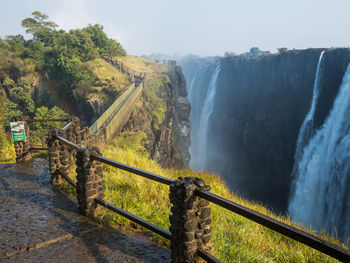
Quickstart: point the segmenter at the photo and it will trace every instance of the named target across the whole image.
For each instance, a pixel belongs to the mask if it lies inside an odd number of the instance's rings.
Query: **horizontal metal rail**
[[[75,182],[69,177],[67,176],[59,170],[58,170],[61,176],[71,185],[75,188],[77,188],[77,186]]]
[[[94,159],[101,162],[112,166],[126,171],[130,172],[134,174],[139,175],[144,177],[164,184],[169,185],[174,182],[174,180],[164,177],[145,171],[141,170],[137,168],[133,167],[114,161],[101,156],[91,155],[92,159]]]
[[[65,122],[71,120],[68,118],[64,119],[31,119],[27,121],[28,123],[37,122]]]
[[[332,257],[344,262],[350,262],[350,251],[343,248],[335,245],[329,242],[296,228],[276,220],[246,207],[240,205],[224,198],[209,192],[205,191],[201,191],[197,190],[196,192],[198,196],[218,205],[233,212],[249,219],[262,225],[266,227],[282,234],[319,251]]]
[[[83,133],[89,130],[89,128],[87,127],[83,129],[79,132],[82,133]]]
[[[103,200],[99,199],[95,199],[96,203],[109,209],[114,212],[115,212],[124,217],[148,229],[165,238],[170,240],[171,238],[171,233],[156,226],[132,214],[107,202]]]
[[[90,127],[89,130],[90,135],[93,135],[97,133],[101,130],[100,129],[105,127],[115,115],[120,107],[125,98],[127,98],[130,93],[134,90],[135,86],[134,84],[131,84],[112,104]]]
[[[56,136],[57,139],[65,145],[69,147],[70,148],[77,150],[80,150],[85,149],[75,144],[60,136]]]
[[[65,131],[70,127],[71,127],[73,123],[71,122],[69,122],[69,123],[65,125],[65,126],[61,129]]]
[[[216,258],[212,255],[207,252],[206,252],[202,249],[198,249],[197,252],[198,252],[198,256],[202,257],[201,258],[205,260],[209,263],[221,263],[221,261]]]
[[[39,147],[30,147],[30,151],[32,151],[35,150],[33,151],[38,150],[48,150],[48,148],[46,147],[41,147],[37,146]]]
[[[297,241],[343,262],[350,262],[350,251],[346,249],[331,243],[299,229],[262,214],[224,198],[206,191],[197,190],[196,194],[200,197],[242,216],[292,239]],[[161,183],[169,186],[174,180],[164,177],[127,165],[108,159],[102,156],[92,155],[92,159],[123,170]],[[101,199],[95,199],[95,202],[148,229],[168,239],[171,239],[171,233],[160,228],[140,218]],[[209,263],[217,263],[221,262],[213,256],[201,249],[198,250],[198,255]],[[75,150],[82,150],[83,148],[75,144],[60,136],[55,136],[59,141],[68,147]],[[65,176],[61,173],[62,177],[76,189],[76,183],[70,178]],[[41,148],[46,150],[48,148]]]

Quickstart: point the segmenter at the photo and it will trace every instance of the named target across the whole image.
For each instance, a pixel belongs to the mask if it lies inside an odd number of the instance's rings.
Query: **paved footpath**
[[[146,237],[140,234],[133,234],[127,233],[122,230],[109,227],[103,227],[88,219],[79,215],[76,201],[70,198],[62,192],[50,185],[47,161],[40,159],[34,159],[20,164],[0,164],[0,262],[122,262],[153,262],[170,262],[170,253],[168,249],[161,248],[155,245]]]

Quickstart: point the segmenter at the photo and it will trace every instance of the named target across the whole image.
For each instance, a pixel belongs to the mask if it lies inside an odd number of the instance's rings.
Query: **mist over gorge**
[[[321,169],[329,171],[328,176],[334,178],[333,187],[325,185],[325,180],[316,180],[308,186],[296,182],[300,176],[292,173],[295,162],[298,140],[300,132],[314,101],[311,126],[306,141],[312,140],[316,133],[325,129],[332,130],[332,125],[328,120],[335,105],[335,101],[340,92],[340,88],[350,60],[350,49],[309,49],[305,50],[295,50],[272,55],[201,58],[190,57],[181,61],[187,84],[188,98],[192,107],[190,118],[192,125],[190,153],[191,157],[190,166],[195,169],[210,170],[220,173],[233,192],[246,198],[260,202],[281,213],[287,213],[289,204],[297,192],[301,193],[304,186],[315,190],[308,194],[323,196],[318,204],[313,198],[309,201],[314,210],[324,211],[319,216],[326,218],[325,213],[330,213],[334,204],[338,202],[338,220],[328,219],[328,226],[304,220],[304,224],[315,224],[317,228],[324,228],[331,233],[335,226],[349,237],[349,227],[344,226],[349,219],[344,211],[349,211],[348,194],[350,188],[349,175],[349,160],[346,150],[337,151],[338,156],[328,166]],[[322,69],[319,77],[317,98],[315,98],[314,88],[316,73],[323,50]],[[330,194],[329,191],[343,191],[343,198]],[[343,133],[334,144],[346,137],[348,130]],[[303,221],[302,217],[291,214],[292,218],[298,221]],[[299,151],[303,153],[307,149],[307,144]],[[339,166],[346,167],[343,169],[330,168]],[[323,145],[328,145],[328,141],[324,138]],[[341,159],[341,164],[333,163]],[[299,203],[306,199],[300,197]],[[311,173],[314,177],[319,174]],[[349,112],[348,107],[344,112]],[[347,107],[345,102],[343,107]]]

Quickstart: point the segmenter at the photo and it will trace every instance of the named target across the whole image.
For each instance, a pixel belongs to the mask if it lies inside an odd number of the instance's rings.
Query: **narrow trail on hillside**
[[[135,234],[111,227],[103,227],[89,219],[79,215],[76,201],[55,188],[51,187],[47,161],[43,159],[32,159],[34,160],[16,164],[0,164],[0,262],[136,262],[170,262],[170,253],[168,249],[159,247],[152,243],[147,237],[140,234]]]

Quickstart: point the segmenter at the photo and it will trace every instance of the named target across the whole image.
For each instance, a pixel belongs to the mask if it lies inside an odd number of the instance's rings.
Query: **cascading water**
[[[293,220],[297,222],[301,222],[305,225],[312,225],[313,229],[323,229],[327,232],[335,234],[339,237],[346,238],[350,237],[350,143],[350,65],[349,63],[337,96],[334,102],[333,107],[328,116],[324,124],[314,135],[302,149],[300,159],[296,160],[295,167],[296,177],[294,194],[289,205],[289,212]],[[304,136],[306,133],[300,132],[299,136]],[[303,140],[298,138],[298,143]]]
[[[314,82],[313,91],[313,95],[310,109],[304,120],[299,132],[296,149],[295,156],[295,160],[293,169],[292,174],[293,176],[297,176],[297,170],[298,164],[302,156],[303,150],[306,145],[311,137],[313,132],[314,132],[313,125],[314,116],[319,95],[319,89],[323,66],[324,51],[322,51],[320,55],[318,63]]]
[[[206,169],[206,153],[208,132],[209,118],[212,113],[214,105],[214,101],[216,92],[216,86],[217,80],[220,70],[220,64],[214,70],[210,80],[209,85],[207,90],[207,94],[205,98],[204,103],[199,103],[199,105],[203,105],[200,111],[199,124],[192,126],[198,126],[197,132],[193,129],[191,134],[198,137],[193,141],[193,136],[190,138],[193,144],[190,149],[191,158],[190,165],[193,168],[202,169]],[[195,79],[188,90],[192,91],[188,93],[191,100],[192,93],[196,90],[193,86],[195,82]]]

